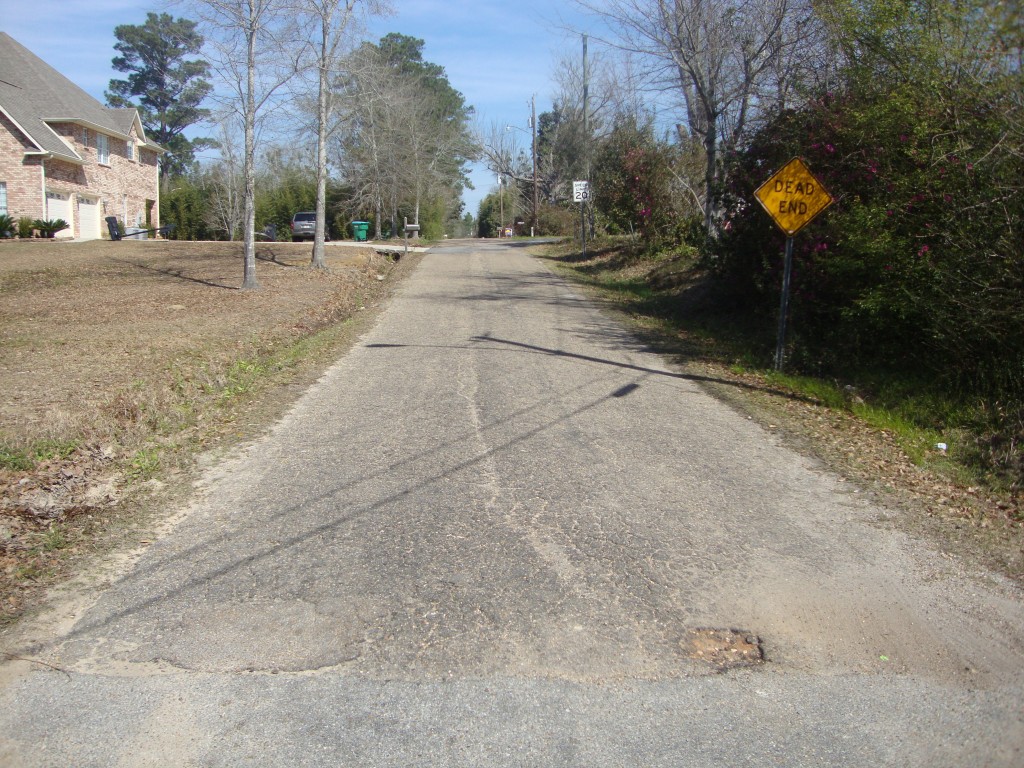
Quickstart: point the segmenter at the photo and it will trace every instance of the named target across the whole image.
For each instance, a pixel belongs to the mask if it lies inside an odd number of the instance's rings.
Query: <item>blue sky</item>
[[[550,78],[563,52],[580,52],[580,36],[562,29],[586,23],[570,0],[525,0],[493,2],[489,0],[394,0],[395,13],[391,17],[372,19],[367,37],[374,41],[390,31],[425,39],[424,58],[445,67],[450,82],[475,107],[478,121],[485,127],[495,124],[528,127],[530,97],[536,95],[538,113],[549,109],[555,88]],[[187,15],[177,8],[164,8],[160,3],[131,0],[0,0],[0,28],[99,100],[111,78],[120,75],[112,70],[114,27],[119,24],[142,24],[148,11],[166,11],[176,16]],[[477,190],[466,194],[467,209],[476,214],[477,203],[495,182],[484,168],[474,168],[471,178]]]

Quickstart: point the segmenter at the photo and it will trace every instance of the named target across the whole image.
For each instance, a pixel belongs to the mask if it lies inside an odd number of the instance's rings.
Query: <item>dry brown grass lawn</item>
[[[136,513],[148,493],[187,471],[196,451],[245,435],[268,421],[287,399],[287,385],[327,364],[344,344],[344,320],[373,304],[389,282],[378,279],[397,270],[389,259],[363,247],[328,245],[327,271],[309,269],[310,245],[275,243],[257,245],[259,291],[241,291],[241,244],[151,241],[70,243],[29,241],[0,244],[0,625],[29,607],[42,588],[60,579],[75,554],[89,550],[124,518]]]

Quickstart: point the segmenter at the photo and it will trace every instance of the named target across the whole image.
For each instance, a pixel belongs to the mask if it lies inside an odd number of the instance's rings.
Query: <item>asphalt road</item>
[[[884,509],[817,463],[788,449],[776,435],[705,394],[514,244],[461,242],[430,252],[369,333],[316,384],[269,435],[210,469],[193,504],[119,578],[55,632],[21,651],[37,661],[7,664],[0,693],[0,766],[1017,766],[1024,764],[1024,611],[1019,590],[899,532]]]

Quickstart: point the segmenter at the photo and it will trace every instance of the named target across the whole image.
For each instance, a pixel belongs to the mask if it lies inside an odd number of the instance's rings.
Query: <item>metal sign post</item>
[[[585,211],[586,203],[589,199],[590,195],[589,181],[578,181],[573,181],[573,201],[581,203],[581,225],[582,257],[586,258],[586,230]]]
[[[793,159],[757,189],[755,195],[759,202],[776,224],[787,236],[785,249],[783,281],[775,362],[775,370],[779,371],[783,369],[786,326],[792,270],[794,235],[832,203],[833,199],[802,160],[798,157]]]
[[[784,271],[776,349],[775,358],[775,371],[781,371],[783,367],[784,353],[784,346],[792,269],[792,261],[794,238],[790,235],[786,240],[784,262]]]

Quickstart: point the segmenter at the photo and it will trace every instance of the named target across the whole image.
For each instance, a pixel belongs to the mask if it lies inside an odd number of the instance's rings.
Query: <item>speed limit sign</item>
[[[573,181],[573,202],[585,202],[589,200],[590,194],[589,182],[584,180],[585,181]]]

